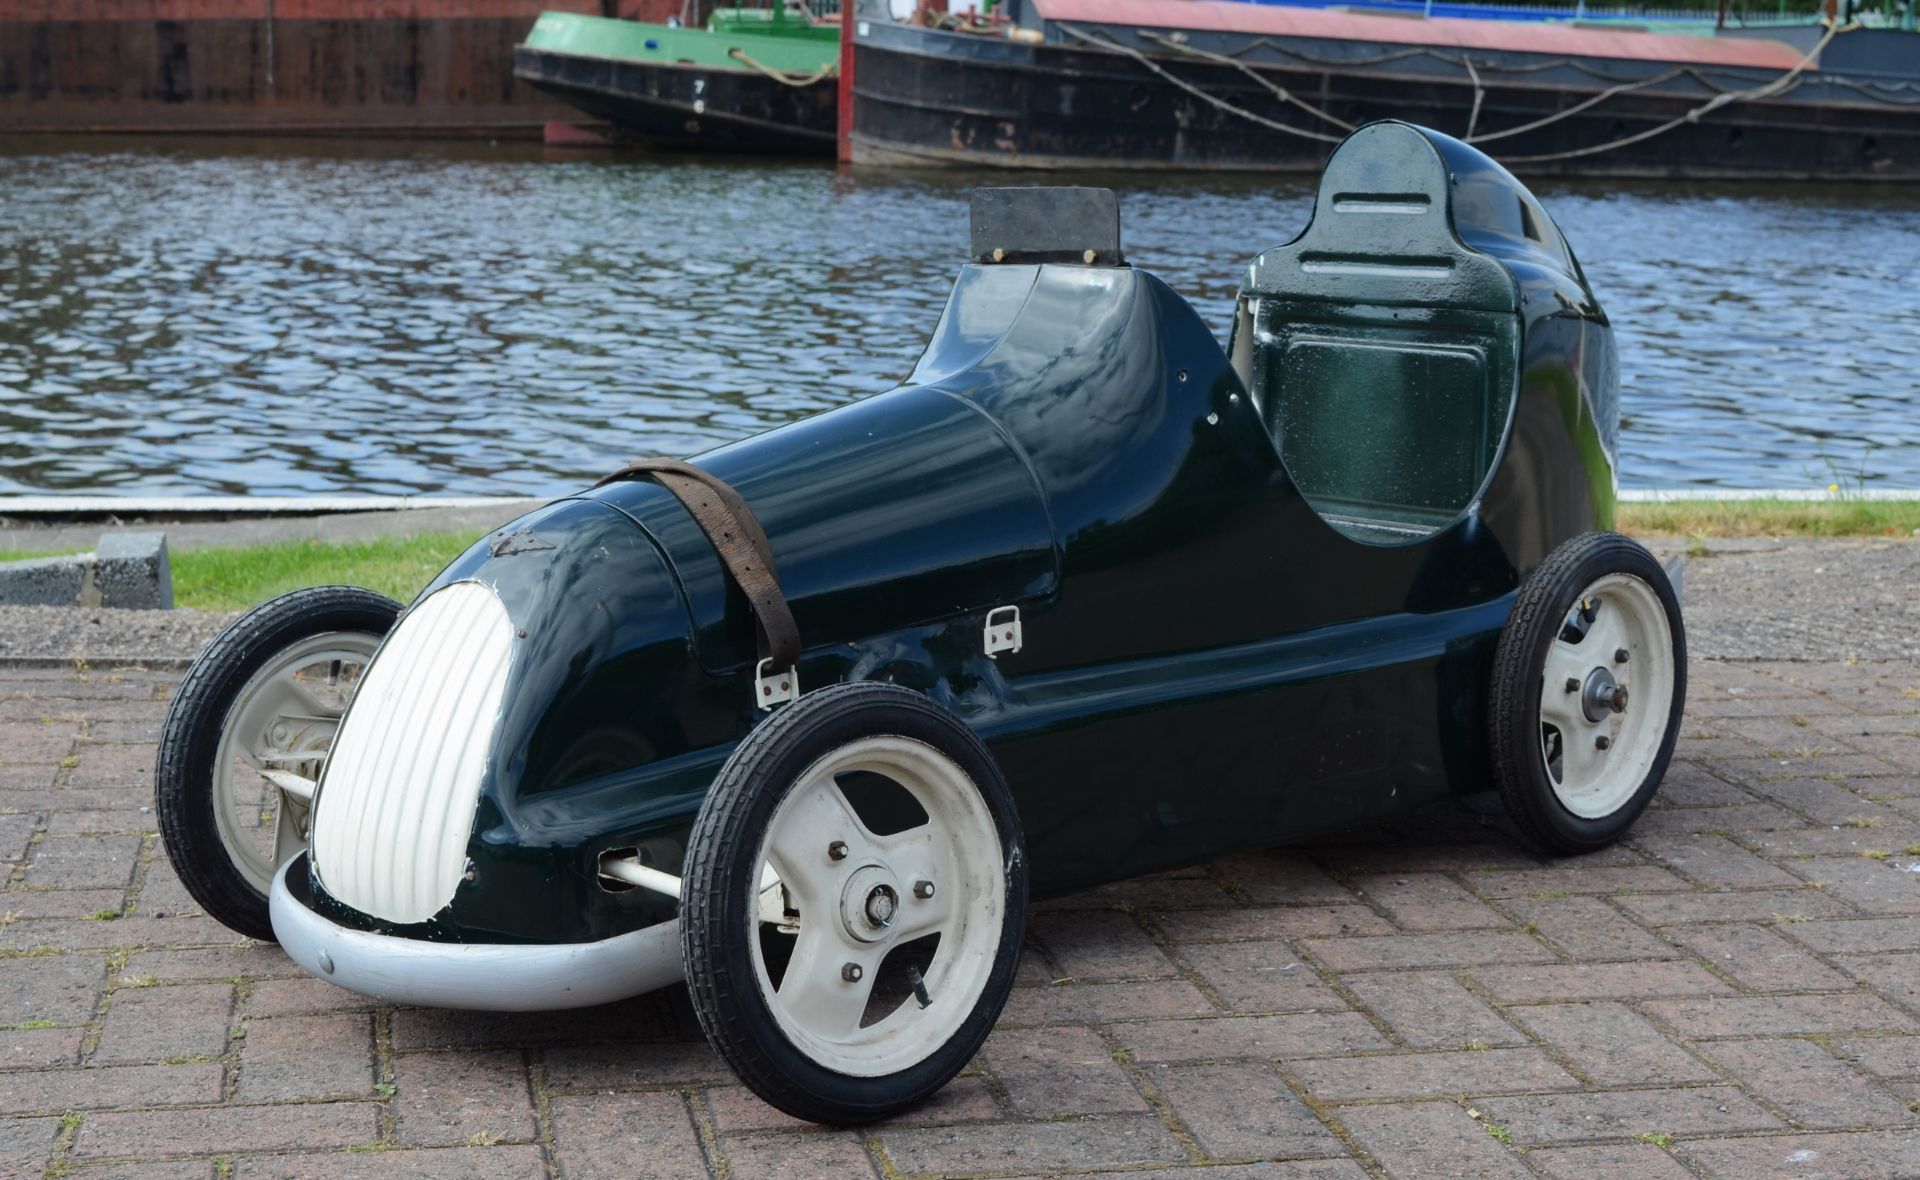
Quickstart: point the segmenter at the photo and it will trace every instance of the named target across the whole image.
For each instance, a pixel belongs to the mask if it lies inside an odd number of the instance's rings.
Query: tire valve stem
[[[907,967],[907,977],[920,1008],[924,1009],[930,1006],[931,1000],[923,977],[916,967]]]

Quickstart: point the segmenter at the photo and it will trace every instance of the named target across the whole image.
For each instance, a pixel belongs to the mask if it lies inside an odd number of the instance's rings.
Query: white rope
[[[1276,84],[1237,58],[1201,49],[1171,37],[1163,37],[1146,30],[1135,30],[1138,36],[1184,53],[1229,65],[1268,90],[1278,98],[1297,107],[1315,117],[1348,132],[1356,131],[1357,125],[1336,117],[1298,98],[1285,88]]]
[[[1209,94],[1166,70],[1141,51],[1109,39],[1094,36],[1062,23],[1061,30],[1080,40],[1105,48],[1116,50],[1137,60],[1151,71],[1179,88],[1228,113],[1277,131],[1321,142],[1338,143],[1344,138],[1286,125],[1243,109]]]
[[[1857,27],[1854,21],[1846,25],[1830,24],[1819,42],[1791,69],[1771,82],[1748,90],[1727,92],[1657,127],[1603,144],[1542,155],[1507,157],[1504,162],[1520,164],[1549,162],[1582,157],[1612,150],[1656,137],[1684,124],[1695,123],[1702,117],[1735,102],[1760,100],[1790,90],[1797,84],[1801,74],[1818,56],[1835,35],[1846,28]]]
[[[837,73],[837,62],[831,62],[820,70],[810,75],[795,75],[776,70],[757,60],[739,48],[730,48],[728,55],[782,84],[796,88],[805,88]]]

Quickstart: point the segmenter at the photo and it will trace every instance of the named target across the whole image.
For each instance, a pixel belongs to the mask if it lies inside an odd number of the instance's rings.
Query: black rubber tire
[[[737,747],[714,782],[689,837],[680,914],[683,957],[693,1006],[705,1035],[742,1081],[766,1102],[796,1117],[830,1125],[858,1125],[901,1113],[928,1099],[968,1065],[991,1030],[1011,990],[1024,935],[1028,878],[1018,815],[1003,775],[981,740],[954,714],[918,693],[887,683],[838,684],[806,695],[767,718]],[[751,931],[749,875],[757,881],[760,844],[775,809],[805,770],[821,757],[851,741],[879,734],[920,740],[955,761],[972,779],[999,829],[1006,885],[1005,918],[992,970],[974,1010],[949,1041],[915,1066],[889,1075],[858,1078],[823,1067],[797,1047],[780,1028],[760,991],[749,938],[733,932]]]
[[[318,634],[343,631],[384,638],[403,608],[399,603],[373,591],[351,586],[320,586],[283,594],[246,612],[223,629],[192,664],[175,693],[160,736],[154,773],[157,822],[169,860],[184,887],[208,915],[242,935],[274,942],[267,897],[246,879],[222,841],[215,815],[212,788],[214,762],[231,707],[250,678],[289,645]]]
[[[1662,565],[1641,545],[1615,533],[1588,533],[1557,547],[1522,586],[1496,647],[1491,676],[1488,719],[1491,769],[1507,812],[1525,837],[1552,854],[1575,855],[1600,850],[1620,838],[1652,800],[1671,760],[1684,708],[1687,668],[1685,635],[1678,598]],[[1559,801],[1540,749],[1540,698],[1548,649],[1580,594],[1597,579],[1612,572],[1629,574],[1650,585],[1664,608],[1672,634],[1674,691],[1661,744],[1647,775],[1626,802],[1607,816],[1590,819],[1575,815]]]

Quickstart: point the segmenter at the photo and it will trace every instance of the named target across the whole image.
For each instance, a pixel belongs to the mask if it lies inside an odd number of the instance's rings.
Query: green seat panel
[[[1364,127],[1337,150],[1323,177],[1312,223],[1297,240],[1262,254],[1248,270],[1234,352],[1291,476],[1310,504],[1335,527],[1363,541],[1391,543],[1426,534],[1453,520],[1471,503],[1497,456],[1512,402],[1520,343],[1518,288],[1504,264],[1463,244],[1452,227],[1448,173],[1438,153],[1420,132],[1402,123]]]

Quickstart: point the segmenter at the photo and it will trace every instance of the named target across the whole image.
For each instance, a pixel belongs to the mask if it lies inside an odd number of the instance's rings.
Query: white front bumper
[[[632,996],[680,982],[683,976],[677,920],[597,942],[561,944],[467,944],[439,943],[349,929],[317,914],[292,893],[286,881],[289,870],[307,871],[305,853],[284,865],[275,877],[269,901],[274,933],[287,954],[314,975],[353,991],[395,1003],[432,1007],[502,1011],[537,1011],[591,1006]]]

